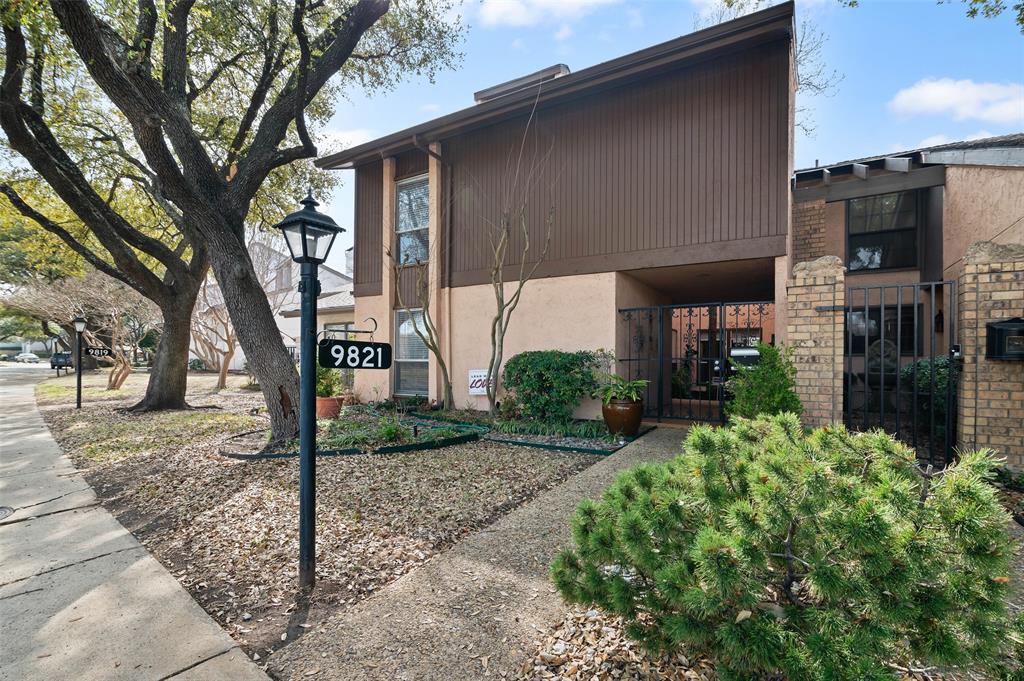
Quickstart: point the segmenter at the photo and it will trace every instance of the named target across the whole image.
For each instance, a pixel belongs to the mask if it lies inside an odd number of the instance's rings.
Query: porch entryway
[[[956,397],[959,374],[959,349],[956,326],[956,284],[953,280],[937,282],[848,287],[844,352],[844,414],[847,427],[856,430],[883,429],[915,449],[922,460],[940,467],[952,461],[956,439]]]
[[[619,373],[629,380],[644,379],[649,381],[644,397],[645,418],[668,419],[709,422],[724,422],[725,382],[734,370],[729,360],[741,363],[753,361],[756,356],[754,349],[758,342],[774,342],[775,308],[773,301],[684,304],[619,309],[619,334],[625,334],[619,346],[627,348],[624,355],[617,358]]]

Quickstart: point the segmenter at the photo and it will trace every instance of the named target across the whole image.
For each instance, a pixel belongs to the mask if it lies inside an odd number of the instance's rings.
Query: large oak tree
[[[446,0],[293,0],[294,4],[276,0],[113,0],[90,2],[86,0],[26,0],[7,4],[2,16],[5,42],[5,64],[0,116],[11,143],[74,211],[96,238],[112,230],[129,249],[158,259],[169,274],[159,285],[176,284],[199,274],[181,270],[181,254],[144,240],[148,236],[104,213],[102,197],[75,187],[74,164],[55,143],[48,158],[30,159],[17,145],[45,145],[50,142],[33,106],[37,80],[31,65],[49,42],[63,43],[105,99],[105,106],[126,121],[141,172],[174,215],[192,264],[206,257],[216,277],[240,344],[263,390],[275,439],[291,437],[297,429],[298,379],[245,246],[245,228],[254,200],[269,176],[301,160],[317,156],[313,129],[331,114],[331,103],[344,87],[388,88],[403,74],[427,74],[453,62],[460,31]],[[134,266],[124,252],[118,271]]]

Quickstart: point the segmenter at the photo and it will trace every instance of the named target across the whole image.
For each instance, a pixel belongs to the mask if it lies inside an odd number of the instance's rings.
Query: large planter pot
[[[330,397],[316,397],[316,418],[336,418],[339,414],[343,403],[344,397],[340,396],[334,396]]]
[[[643,412],[643,400],[627,400],[613,399],[602,406],[602,415],[610,433],[618,433],[630,437],[637,435],[641,423]]]

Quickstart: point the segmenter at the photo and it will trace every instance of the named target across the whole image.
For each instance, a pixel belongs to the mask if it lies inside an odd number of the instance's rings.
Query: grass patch
[[[109,463],[152,452],[187,446],[199,440],[226,433],[256,427],[260,421],[248,415],[226,412],[212,412],[187,410],[132,415],[117,413],[104,414],[102,420],[87,412],[71,416],[64,425],[68,439],[75,445],[70,449],[73,454],[90,464]]]

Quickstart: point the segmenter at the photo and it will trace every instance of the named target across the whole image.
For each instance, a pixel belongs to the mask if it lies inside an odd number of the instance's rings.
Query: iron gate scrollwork
[[[619,310],[620,348],[625,347],[625,355],[618,358],[621,373],[629,380],[644,379],[649,381],[644,396],[645,418],[720,422],[724,421],[725,383],[733,370],[730,359],[742,354],[736,351],[753,348],[760,341],[774,341],[774,303],[770,301],[736,303],[715,303],[628,308]]]

